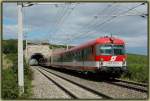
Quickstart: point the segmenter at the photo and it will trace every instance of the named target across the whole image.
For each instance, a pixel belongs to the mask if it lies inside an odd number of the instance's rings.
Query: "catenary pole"
[[[23,58],[23,18],[22,9],[23,5],[22,2],[18,2],[18,79],[19,93],[21,96],[24,92],[24,73]]]
[[[18,10],[18,81],[19,91],[19,95],[22,95],[24,92],[24,72],[23,57],[23,15],[22,8],[24,7],[28,7],[34,5],[34,3],[25,3],[23,6],[23,2],[18,2],[17,4],[18,8],[17,6]],[[62,4],[64,3],[51,3],[53,5]]]

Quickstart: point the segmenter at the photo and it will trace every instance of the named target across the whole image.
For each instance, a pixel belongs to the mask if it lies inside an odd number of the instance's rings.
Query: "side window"
[[[97,55],[101,54],[99,50],[100,45],[96,45],[96,55]]]
[[[79,59],[81,62],[82,58],[81,49],[79,52]]]
[[[85,48],[84,51],[84,60],[88,59],[87,58],[87,48]]]

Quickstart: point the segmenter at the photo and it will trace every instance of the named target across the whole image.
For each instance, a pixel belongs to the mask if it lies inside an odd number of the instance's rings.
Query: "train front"
[[[126,72],[127,71],[127,67],[126,60],[127,57],[125,53],[125,44],[123,40],[111,37],[103,37],[105,38],[100,38],[102,39],[97,40],[96,49],[96,55],[95,59],[97,62],[99,66],[99,69],[97,69],[101,72],[106,73],[110,76],[110,75],[116,77],[120,77],[121,74]]]

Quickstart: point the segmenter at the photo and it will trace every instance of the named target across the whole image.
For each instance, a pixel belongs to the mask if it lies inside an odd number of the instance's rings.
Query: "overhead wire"
[[[116,6],[116,5],[120,6],[117,4],[113,5],[115,4],[109,4],[102,10],[100,10],[102,11],[98,13],[97,16],[101,14],[102,13],[106,12],[108,13],[112,13],[116,10],[112,8],[117,7]],[[98,19],[95,19],[95,15],[94,18],[86,24],[87,25],[80,28],[81,29],[90,28],[92,26],[97,25],[97,23],[98,21],[96,21]],[[108,12],[110,8],[111,9],[113,10],[112,11]],[[81,31],[80,31],[77,33],[81,33]],[[93,22],[95,21],[97,22]],[[68,38],[67,37],[67,39],[68,39]]]
[[[75,8],[77,7],[77,4],[72,7],[72,8],[68,8],[69,9],[68,12],[65,14],[60,21],[60,23],[59,23],[59,29],[57,30],[57,33],[62,28],[63,24],[67,18],[69,17]],[[70,4],[71,5],[71,4]],[[70,7],[71,7],[71,6]]]
[[[55,26],[56,30],[52,33],[55,34],[59,31],[61,26],[62,26],[64,22],[69,16],[75,8],[77,5],[77,4],[71,8],[68,7],[72,7],[71,6],[70,2],[67,6],[65,11],[60,18],[58,22],[57,21],[55,25],[57,26]]]
[[[85,25],[78,29],[79,30],[75,32],[77,33],[81,33],[82,31],[81,30],[90,28],[92,26],[99,21],[97,21],[98,17],[97,16],[102,13],[106,12],[107,10],[113,6],[112,4],[108,4],[101,12],[98,12],[98,14],[94,15],[92,19]]]
[[[112,13],[117,10],[112,8],[119,6],[118,4],[113,5],[115,4],[108,4],[102,11],[97,14],[98,17],[101,13],[102,13],[106,12],[111,14]],[[99,22],[99,20],[102,20],[98,18],[96,19],[93,18],[90,22],[85,25],[86,26],[81,27],[82,29],[88,29],[98,24]],[[83,34],[81,33],[85,33],[85,31],[78,31],[75,33],[79,33]],[[111,9],[113,10],[109,12],[108,10]],[[78,35],[74,34],[77,35],[74,37],[78,36],[80,34],[76,34]],[[93,22],[94,21],[96,22]],[[87,31],[88,30],[86,30],[86,31]]]
[[[53,38],[51,34],[52,34],[56,33],[59,26],[59,24],[63,16],[64,16],[68,9],[68,6],[64,6],[63,9],[58,9],[56,13],[56,20],[54,24],[53,30],[49,31],[48,30],[48,34],[50,32],[52,33],[48,35],[50,35],[51,43],[53,40]],[[66,5],[66,4],[65,3],[65,5]]]
[[[120,17],[120,15],[124,14],[140,6],[144,4],[145,3],[141,3],[141,4],[135,6],[121,13],[116,16],[111,17],[111,18],[106,20],[103,22],[95,26],[96,27],[100,27],[104,24],[111,21],[116,18],[119,17]],[[83,35],[86,35],[87,32],[87,35],[90,31],[91,33],[91,30],[88,31],[84,33],[81,33],[80,35],[73,38],[72,39],[72,40],[76,38],[78,38]],[[71,41],[70,39],[69,43]]]
[[[108,9],[108,8],[112,6],[113,5],[108,4],[110,5],[107,5],[107,7],[105,7],[102,11],[97,14],[98,15],[104,12],[105,10],[105,13]],[[94,17],[90,22],[86,24],[87,26],[85,27],[88,27],[95,23],[94,21],[94,23],[92,22],[96,19]],[[84,29],[82,28],[86,26],[84,26],[79,29]],[[67,37],[66,39],[68,39]],[[74,6],[74,8],[75,8],[75,7]],[[61,41],[60,40],[60,42],[61,42]]]

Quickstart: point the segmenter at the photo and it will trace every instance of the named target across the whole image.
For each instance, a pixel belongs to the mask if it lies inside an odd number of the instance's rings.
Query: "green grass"
[[[18,92],[17,79],[16,80],[17,76],[14,72],[12,68],[10,68],[2,70],[2,98],[5,99],[13,99],[18,98]]]
[[[2,69],[2,84],[1,88],[2,92],[2,99],[26,99],[30,97],[32,95],[31,92],[32,84],[31,86],[32,76],[32,72],[29,67],[25,61],[25,58],[24,61],[24,81],[25,81],[24,83],[25,91],[23,95],[21,96],[19,96],[18,81],[18,63],[17,46],[17,40],[4,40],[3,43],[2,49],[4,58],[3,59],[3,63],[6,63],[2,65],[5,66],[6,66],[8,62],[7,63],[8,59],[11,64],[12,65],[7,65],[10,67],[5,68],[4,66]],[[25,45],[24,46],[25,48]]]
[[[33,74],[32,76],[33,73],[30,68],[28,64],[26,62],[24,65],[24,76],[25,74],[24,79],[25,83],[24,87],[25,91],[24,94],[19,98],[24,99],[29,98],[32,94],[32,87],[31,83],[33,78]],[[25,61],[24,60],[24,62],[25,62]]]
[[[48,48],[52,49],[53,47],[53,49],[62,48],[67,48],[67,46],[65,45],[56,45],[52,44],[48,46],[50,47]],[[74,47],[72,46],[68,46],[68,48]]]
[[[17,51],[18,47],[17,49],[18,44],[18,40],[14,39],[10,39],[8,40],[3,40],[2,43],[2,51],[4,54],[13,53],[17,53]],[[25,43],[25,39],[23,42],[23,49],[25,49],[26,48]]]
[[[5,99],[17,99],[28,98],[32,95],[31,91],[32,93],[31,89],[32,87],[31,83],[32,79],[32,72],[29,67],[25,62],[25,59],[24,62],[24,81],[25,81],[24,83],[25,91],[23,95],[21,96],[19,96],[18,82],[17,77],[18,79],[18,72],[17,67],[18,69],[17,58],[17,54],[9,53],[10,54],[6,54],[6,57],[10,60],[12,61],[13,65],[11,67],[4,69],[2,69],[2,98]]]
[[[123,78],[139,82],[144,82],[142,83],[148,82],[148,57],[143,55],[132,54],[128,54],[127,56],[127,60],[128,72],[127,74],[123,75]]]

